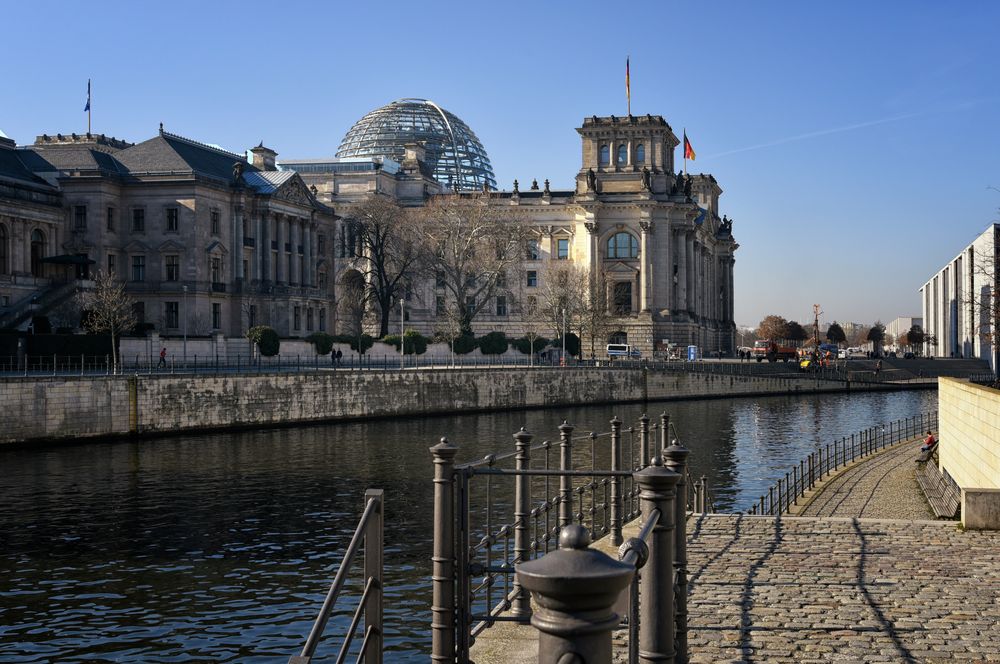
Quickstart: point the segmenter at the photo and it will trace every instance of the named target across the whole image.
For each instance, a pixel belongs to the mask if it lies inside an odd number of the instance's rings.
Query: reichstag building
[[[488,204],[515,208],[528,222],[527,254],[517,293],[526,298],[544,287],[548,270],[567,264],[601,276],[612,319],[607,337],[596,342],[629,342],[647,357],[655,349],[696,344],[707,354],[734,350],[733,277],[735,243],[731,220],[719,213],[720,186],[712,175],[679,173],[674,155],[680,141],[662,116],[586,117],[578,128],[583,156],[572,189],[552,189],[548,182],[499,188],[486,150],[470,127],[457,116],[427,99],[401,99],[367,113],[344,136],[334,158],[313,160],[283,159],[262,144],[241,154],[164,131],[136,144],[102,135],[44,134],[25,147],[0,137],[0,327],[25,326],[27,311],[56,310],[72,287],[99,268],[121,274],[147,328],[172,336],[187,324],[189,333],[240,336],[251,324],[271,324],[283,336],[306,336],[314,331],[340,332],[337,302],[346,273],[356,269],[347,250],[351,206],[371,195],[387,196],[406,207],[420,207],[437,197],[487,197]],[[519,298],[496,298],[472,322],[477,335],[497,329],[516,335],[523,333]],[[433,279],[415,286],[406,324],[429,334],[437,323]]]

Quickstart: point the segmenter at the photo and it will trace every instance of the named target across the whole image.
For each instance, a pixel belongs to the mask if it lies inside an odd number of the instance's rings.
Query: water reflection
[[[540,439],[558,437],[557,424],[565,418],[583,430],[605,430],[613,414],[632,424],[645,409],[653,416],[666,409],[691,453],[692,474],[708,476],[722,509],[743,509],[806,453],[866,426],[934,409],[936,392],[698,401],[647,405],[605,406],[349,424],[170,438],[138,443],[97,443],[63,448],[0,451],[0,483],[5,509],[0,515],[0,659],[30,662],[106,660],[156,662],[195,660],[283,662],[301,646],[360,513],[366,486],[386,488],[387,643],[393,661],[425,661],[428,644],[432,473],[428,448],[443,434],[460,446],[459,461],[514,447],[511,434],[524,425]],[[345,627],[354,608],[348,603],[327,630],[332,635]]]

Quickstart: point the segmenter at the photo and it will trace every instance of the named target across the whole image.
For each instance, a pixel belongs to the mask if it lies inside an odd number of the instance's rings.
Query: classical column
[[[293,217],[289,219],[290,254],[289,269],[289,282],[301,285],[302,281],[300,271],[300,264],[298,251],[298,247],[301,242],[301,228],[300,221]]]
[[[285,245],[288,241],[288,237],[287,228],[284,215],[278,214],[276,217],[276,233],[277,245],[276,264],[275,281],[278,283],[287,283],[288,279],[287,270],[287,261],[285,258]]]
[[[685,259],[688,272],[687,277],[687,284],[685,306],[686,311],[693,313],[695,312],[697,296],[697,288],[694,237],[693,232],[685,232]]]
[[[687,293],[687,247],[686,236],[684,232],[679,230],[674,231],[675,242],[673,242],[676,255],[676,259],[677,271],[676,275],[677,281],[677,299],[675,303],[675,311],[686,311]]]
[[[734,270],[735,260],[731,256],[728,260],[728,271],[729,305],[727,322],[732,323],[735,321],[734,301]]]
[[[303,261],[304,267],[304,273],[302,279],[302,285],[310,287],[314,285],[314,274],[312,253],[313,233],[313,225],[307,221],[303,225],[304,235],[304,257]]]
[[[268,280],[267,265],[265,258],[265,251],[269,251],[269,245],[267,242],[267,234],[266,230],[267,224],[266,213],[260,212],[255,219],[255,236],[254,261],[256,265],[257,279],[262,282]]]
[[[650,251],[651,247],[650,236],[653,230],[653,222],[649,220],[643,220],[639,222],[641,233],[641,239],[640,250],[641,254],[640,271],[640,305],[641,311],[646,312],[650,310],[652,270],[650,256]]]
[[[243,257],[244,253],[243,244],[243,228],[242,224],[243,214],[242,206],[235,206],[234,210],[233,221],[234,226],[232,238],[234,246],[231,253],[234,257],[235,263],[233,267],[233,273],[237,279],[244,279],[243,266]]]

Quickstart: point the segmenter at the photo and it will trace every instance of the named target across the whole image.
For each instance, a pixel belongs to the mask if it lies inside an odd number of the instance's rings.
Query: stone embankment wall
[[[160,434],[182,431],[277,425],[364,418],[656,400],[846,391],[847,385],[838,382],[763,376],[735,376],[642,370],[549,368],[545,369],[492,370],[474,369],[437,370],[294,373],[251,375],[160,375],[30,378],[14,378],[0,382],[0,443],[137,434]]]

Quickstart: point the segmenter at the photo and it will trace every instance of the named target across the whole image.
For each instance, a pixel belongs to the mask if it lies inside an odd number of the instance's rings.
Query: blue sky
[[[799,2],[453,3],[252,2],[88,3],[51,2],[9,3],[4,7],[4,85],[0,97],[0,130],[24,144],[42,133],[86,131],[86,79],[94,79],[94,130],[138,142],[152,136],[162,120],[167,130],[240,152],[262,140],[286,158],[332,156],[343,134],[366,112],[399,97],[431,98],[469,123],[489,152],[500,186],[549,177],[554,187],[570,187],[580,162],[579,138],[574,130],[586,115],[625,114],[624,60],[631,56],[633,114],[662,114],[678,133],[685,127],[699,157],[688,170],[713,173],[724,189],[721,210],[733,218],[738,243],[736,309],[738,324],[755,324],[769,312],[805,322],[818,302],[829,320],[870,322],[919,313],[918,287],[998,216],[1000,179],[1000,91],[995,29],[1000,22],[1000,4],[991,2]]]

